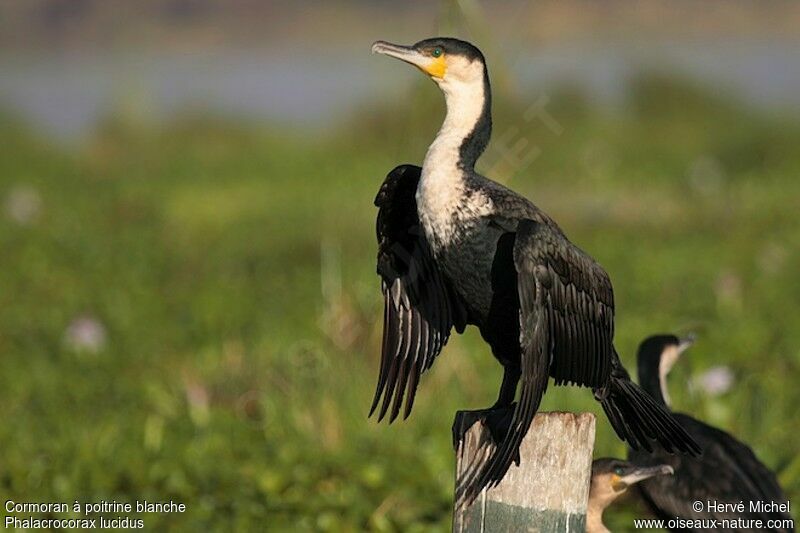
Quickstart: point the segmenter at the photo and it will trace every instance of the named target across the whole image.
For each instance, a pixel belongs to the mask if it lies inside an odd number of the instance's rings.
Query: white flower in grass
[[[65,341],[68,347],[74,351],[95,354],[99,353],[105,348],[107,340],[106,328],[97,318],[90,315],[83,315],[74,319],[68,326],[65,332]]]
[[[41,212],[42,204],[41,198],[37,190],[30,186],[24,185],[20,185],[13,188],[7,193],[4,204],[5,213],[8,218],[19,225],[26,226],[31,224],[36,221]]]
[[[735,378],[733,371],[728,366],[716,366],[709,369],[703,373],[693,378],[692,383],[695,388],[701,390],[706,394],[710,396],[719,396],[729,391],[734,384]]]

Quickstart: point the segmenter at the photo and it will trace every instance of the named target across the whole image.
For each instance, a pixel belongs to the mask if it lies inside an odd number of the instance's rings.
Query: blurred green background
[[[4,362],[0,378],[0,485],[5,501],[181,501],[189,508],[184,514],[144,515],[146,529],[168,530],[446,531],[450,528],[453,474],[450,427],[455,410],[481,407],[493,402],[502,373],[474,330],[452,340],[421,387],[411,419],[386,427],[366,418],[378,369],[382,303],[374,263],[374,195],[385,174],[399,162],[420,162],[444,114],[441,94],[412,68],[368,54],[374,39],[410,42],[443,32],[471,39],[485,50],[495,87],[495,139],[478,168],[527,196],[554,217],[573,240],[603,264],[614,282],[617,304],[617,348],[632,371],[638,341],[655,332],[697,332],[700,340],[672,373],[673,406],[729,431],[748,443],[779,478],[792,500],[800,498],[800,457],[797,444],[800,365],[800,62],[799,11],[793,3],[710,2],[700,15],[692,3],[558,2],[277,3],[150,0],[140,2],[14,0],[0,6],[0,353]],[[550,388],[542,409],[598,413],[596,456],[625,455],[588,389]],[[631,498],[605,513],[611,530],[626,530],[645,511]]]

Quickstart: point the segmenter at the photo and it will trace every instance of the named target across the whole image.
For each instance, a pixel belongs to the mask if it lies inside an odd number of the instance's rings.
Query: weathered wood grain
[[[520,451],[521,461],[520,466],[512,465],[502,482],[491,490],[485,491],[467,508],[456,502],[452,531],[457,533],[538,531],[542,532],[585,531],[587,503],[590,483],[592,457],[595,435],[595,416],[589,413],[550,412],[537,414],[528,433],[522,443]],[[495,447],[486,429],[478,422],[469,429],[464,442],[457,452],[456,484]]]

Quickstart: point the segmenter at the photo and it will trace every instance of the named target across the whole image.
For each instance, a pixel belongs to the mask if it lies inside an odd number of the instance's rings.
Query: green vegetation
[[[398,163],[420,161],[442,115],[442,101],[427,84],[418,94],[380,110],[368,109],[329,136],[313,138],[219,120],[188,118],[156,130],[110,119],[82,149],[71,153],[46,144],[9,117],[0,121],[0,195],[9,211],[19,187],[39,197],[38,214],[0,220],[3,267],[0,271],[0,402],[5,410],[0,432],[0,486],[5,497],[16,501],[181,501],[188,506],[184,514],[144,515],[146,528],[182,530],[280,529],[446,531],[450,524],[453,466],[449,429],[456,409],[487,406],[495,397],[501,371],[474,332],[453,339],[422,384],[411,419],[388,427],[366,419],[378,366],[382,303],[374,268],[373,197],[385,173]],[[769,117],[688,86],[649,76],[633,86],[627,110],[611,116],[569,90],[552,93],[547,109],[564,130],[557,135],[539,120],[520,120],[522,107],[496,110],[495,140],[513,129],[541,154],[522,168],[501,161],[495,146],[483,163],[557,219],[570,237],[605,266],[614,281],[617,300],[617,347],[631,370],[638,341],[653,332],[696,331],[700,340],[674,372],[671,389],[675,407],[727,429],[748,442],[779,475],[792,500],[800,499],[800,457],[797,446],[800,363],[800,150],[800,123]],[[597,456],[625,454],[588,390],[550,388],[543,409],[586,410],[599,414]],[[106,345],[97,352],[64,339],[69,324],[82,315],[96,318],[106,329]],[[737,378],[733,390],[716,397],[684,384],[714,365],[727,365]],[[616,507],[606,516],[612,530],[626,529],[641,509]]]

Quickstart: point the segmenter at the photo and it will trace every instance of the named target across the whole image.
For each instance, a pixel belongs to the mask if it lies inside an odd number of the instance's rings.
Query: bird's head
[[[491,112],[491,93],[488,74],[484,57],[478,48],[467,42],[452,38],[439,37],[423,40],[411,46],[398,45],[382,41],[375,42],[372,47],[373,52],[396,58],[415,66],[430,77],[437,84],[444,94],[448,112],[439,134],[449,141],[440,144],[434,143],[431,148],[437,146],[438,153],[432,156],[432,161],[445,154],[450,155],[454,150],[458,150],[458,166],[463,169],[471,169],[488,144],[492,129]]]
[[[646,479],[659,475],[670,475],[674,473],[672,466],[665,464],[643,466],[619,459],[607,458],[594,460],[592,467],[592,474],[590,498],[599,498],[608,502],[612,501],[622,494],[631,486]]]
[[[652,369],[653,373],[657,375],[666,376],[669,372],[675,363],[681,356],[695,341],[695,336],[691,334],[681,338],[672,334],[662,334],[651,336],[644,340],[639,346],[637,358],[639,369],[646,368]]]
[[[446,92],[448,88],[466,84],[483,84],[486,73],[486,68],[484,56],[479,49],[470,43],[453,38],[438,37],[422,40],[411,46],[393,44],[385,41],[376,41],[372,47],[372,52],[399,59],[416,67],[426,74]]]
[[[592,465],[591,480],[587,513],[587,531],[609,531],[602,523],[603,510],[634,484],[657,475],[668,474],[673,474],[674,470],[670,465],[662,464],[644,466],[635,464],[628,461],[610,458],[603,458],[594,460]]]

